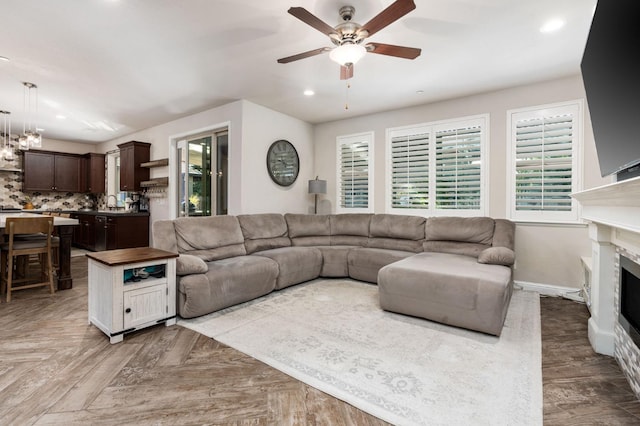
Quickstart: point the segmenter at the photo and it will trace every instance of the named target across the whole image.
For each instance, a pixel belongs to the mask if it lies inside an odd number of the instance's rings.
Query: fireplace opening
[[[620,255],[620,298],[619,323],[627,332],[638,347],[640,347],[640,265],[634,262],[630,258]]]

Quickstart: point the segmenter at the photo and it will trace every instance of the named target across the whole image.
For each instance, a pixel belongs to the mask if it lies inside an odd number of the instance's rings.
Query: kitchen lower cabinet
[[[71,216],[79,220],[79,225],[75,231],[73,242],[78,247],[93,251],[99,251],[140,247],[149,247],[149,216],[139,214],[111,213],[104,213],[100,212],[94,213],[76,212]]]

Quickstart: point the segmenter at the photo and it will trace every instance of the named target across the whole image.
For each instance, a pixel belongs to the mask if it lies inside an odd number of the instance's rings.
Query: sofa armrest
[[[491,247],[482,251],[478,257],[478,262],[486,264],[492,264],[508,266],[512,266],[515,261],[515,255],[514,251],[506,247]]]
[[[205,273],[208,271],[208,267],[204,260],[192,255],[184,254],[180,254],[176,261],[176,274],[180,276]]]

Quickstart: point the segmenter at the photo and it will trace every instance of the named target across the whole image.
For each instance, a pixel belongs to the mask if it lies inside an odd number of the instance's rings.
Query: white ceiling
[[[414,61],[369,53],[358,63],[347,95],[346,82],[339,80],[339,67],[325,54],[287,64],[277,64],[276,59],[330,45],[328,37],[287,13],[289,6],[302,6],[331,26],[340,23],[338,8],[349,3],[357,9],[353,20],[363,24],[391,4],[393,0],[1,0],[0,5],[0,55],[11,59],[0,63],[0,109],[12,111],[13,134],[23,130],[23,81],[38,84],[39,108],[37,123],[45,138],[97,143],[243,98],[314,124],[575,74],[578,70],[596,0],[415,0],[417,9],[372,36],[368,41],[422,48],[422,55]],[[554,34],[543,34],[538,29],[551,18],[563,18],[567,24]],[[315,97],[303,96],[304,89],[315,90]]]

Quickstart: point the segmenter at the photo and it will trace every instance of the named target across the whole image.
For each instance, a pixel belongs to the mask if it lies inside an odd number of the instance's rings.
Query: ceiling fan
[[[351,20],[356,10],[351,6],[344,6],[340,8],[339,13],[343,21],[333,28],[302,7],[290,7],[288,13],[328,36],[336,47],[323,47],[284,58],[278,59],[278,63],[287,63],[328,52],[332,60],[340,64],[340,79],[345,80],[353,77],[354,64],[367,52],[409,59],[414,59],[420,55],[422,49],[378,43],[364,43],[365,39],[371,36],[416,8],[414,0],[397,0],[365,24],[361,25]]]

